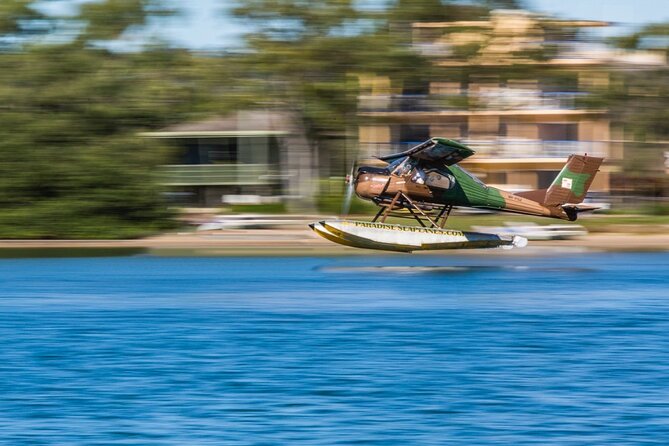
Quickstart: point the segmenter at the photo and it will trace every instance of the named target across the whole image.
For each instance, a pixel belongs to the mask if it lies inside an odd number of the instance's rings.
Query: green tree
[[[669,150],[668,146],[657,142],[669,140],[669,112],[666,105],[669,100],[669,70],[664,62],[669,52],[669,23],[657,23],[644,26],[637,32],[612,38],[611,43],[620,48],[630,50],[647,49],[661,55],[662,63],[653,67],[642,67],[638,70],[617,70],[610,73],[611,80],[609,88],[600,92],[595,98],[611,111],[615,125],[624,131],[624,138],[629,141],[626,145],[625,162],[624,168],[627,174],[637,178],[639,182],[648,184],[653,177],[664,183],[664,189],[668,187],[663,163],[664,153]]]
[[[400,36],[389,29],[389,11],[363,11],[356,9],[354,0],[323,0],[313,1],[291,0],[238,0],[233,11],[235,16],[250,23],[252,31],[245,37],[249,52],[245,62],[251,76],[258,80],[260,102],[271,103],[290,108],[301,120],[311,142],[315,146],[333,134],[345,135],[347,128],[355,124],[358,87],[357,75],[364,74],[389,75],[396,79],[412,76],[415,71],[428,67],[427,62],[402,41]]]
[[[381,10],[365,10],[357,8],[355,0],[237,0],[232,11],[235,16],[251,24],[252,31],[245,37],[249,52],[246,62],[252,77],[257,77],[261,91],[259,102],[272,102],[293,108],[303,120],[311,141],[315,143],[334,132],[343,133],[345,128],[356,123],[358,85],[356,75],[371,74],[390,77],[395,85],[406,83],[420,83],[432,74],[432,63],[411,47],[411,24],[420,21],[443,21],[481,18],[488,14],[491,6],[502,4],[508,7],[518,6],[515,0],[473,2],[464,5],[459,2],[446,2],[439,0],[397,0]]]
[[[27,32],[26,22],[32,21],[40,19],[44,19],[44,17],[31,7],[33,0],[5,0],[0,3],[0,35],[4,36],[20,34]]]
[[[139,132],[163,127],[209,110],[218,90],[206,91],[213,83],[225,83],[221,60],[197,58],[187,52],[154,45],[137,52],[112,52],[103,42],[118,39],[129,27],[145,24],[150,10],[161,5],[143,0],[109,0],[85,6],[74,20],[88,25],[67,43],[48,43],[41,40],[24,42],[21,49],[0,53],[3,68],[0,75],[0,238],[113,238],[142,236],[170,225],[170,214],[161,197],[162,190],[155,175],[157,166],[169,160],[169,150],[153,140],[139,138]],[[29,2],[14,1],[16,8],[0,8],[0,22],[5,33],[16,33]]]
[[[479,19],[490,11],[481,1],[466,6],[458,2],[443,2],[439,0],[397,0],[380,9],[358,9],[356,0],[236,0],[232,14],[250,25],[251,32],[246,36],[247,55],[244,59],[248,74],[247,78],[257,80],[257,105],[291,110],[305,130],[313,154],[312,159],[330,159],[330,174],[341,175],[350,168],[352,142],[357,140],[355,133],[361,120],[358,114],[358,102],[360,94],[360,79],[371,75],[390,79],[393,91],[423,87],[436,74],[435,69],[429,58],[417,51],[412,44],[412,23],[419,21],[438,21],[468,19]]]

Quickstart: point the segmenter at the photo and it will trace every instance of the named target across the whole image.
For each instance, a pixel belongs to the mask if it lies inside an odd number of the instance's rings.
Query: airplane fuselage
[[[513,194],[491,186],[487,186],[471,174],[457,165],[452,165],[419,172],[414,170],[402,175],[392,174],[375,169],[368,171],[361,169],[355,179],[355,191],[359,197],[376,201],[390,201],[400,191],[412,200],[421,203],[472,207],[532,215],[550,217],[569,220],[567,213],[559,206],[549,207],[530,199]]]

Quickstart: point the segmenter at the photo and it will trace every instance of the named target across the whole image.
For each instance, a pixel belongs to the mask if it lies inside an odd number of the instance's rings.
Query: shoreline
[[[243,257],[266,256],[337,256],[380,255],[404,255],[408,254],[350,248],[335,244],[321,238],[308,229],[256,229],[252,230],[230,230],[220,233],[170,233],[137,240],[0,240],[0,257],[10,258],[14,257],[49,256],[57,257],[123,255],[145,254],[160,256],[238,256]],[[660,252],[669,251],[669,234],[607,233],[597,233],[569,240],[530,241],[527,247],[518,249],[460,250],[425,251],[413,253],[419,255],[446,255],[450,254],[465,255],[492,255],[513,256],[589,252]]]

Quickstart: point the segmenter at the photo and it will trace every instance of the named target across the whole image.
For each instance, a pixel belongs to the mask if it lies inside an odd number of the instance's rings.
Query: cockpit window
[[[425,182],[428,186],[443,189],[451,189],[455,184],[455,178],[451,175],[434,168],[426,171],[426,178]]]
[[[407,157],[406,158],[400,159],[392,163],[389,167],[390,172],[395,175],[399,176],[403,176],[409,173],[416,164],[416,161],[411,158]]]

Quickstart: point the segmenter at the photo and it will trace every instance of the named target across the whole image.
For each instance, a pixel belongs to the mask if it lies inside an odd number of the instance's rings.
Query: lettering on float
[[[457,236],[464,236],[463,231],[451,230],[440,230],[429,228],[406,226],[396,226],[379,223],[365,222],[347,222],[347,224],[353,224],[354,226],[367,228],[391,230],[416,233],[424,233],[440,235]]]

